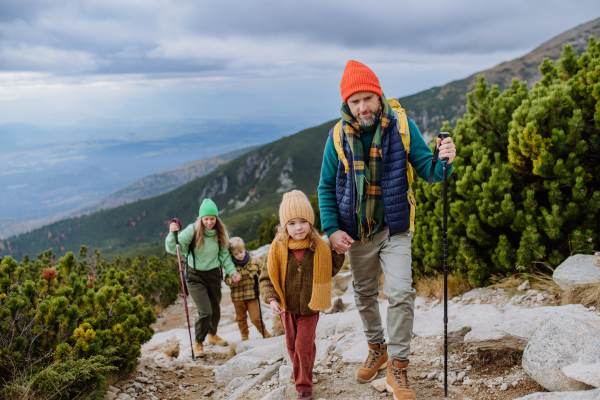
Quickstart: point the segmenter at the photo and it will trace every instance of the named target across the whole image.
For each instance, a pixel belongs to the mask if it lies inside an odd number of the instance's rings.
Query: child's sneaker
[[[297,400],[313,400],[312,392],[297,392]]]
[[[208,337],[208,342],[211,344],[222,346],[226,346],[228,345],[227,341],[226,341],[222,339],[217,335],[216,334],[214,335],[209,334]]]

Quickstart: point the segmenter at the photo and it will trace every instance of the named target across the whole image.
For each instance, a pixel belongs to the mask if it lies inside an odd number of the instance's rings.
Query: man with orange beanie
[[[361,317],[369,349],[368,357],[357,373],[357,380],[362,383],[374,381],[379,370],[387,367],[386,385],[389,391],[393,391],[395,400],[417,399],[410,385],[407,374],[413,326],[415,291],[412,287],[410,213],[408,194],[407,160],[421,178],[428,180],[432,159],[432,153],[413,121],[409,119],[410,147],[409,153],[404,147],[398,128],[397,118],[383,94],[378,78],[367,66],[355,61],[348,61],[340,85],[342,95],[341,146],[347,165],[339,157],[334,144],[332,128],[326,143],[318,191],[322,228],[328,235],[333,248],[339,254],[349,252],[356,305]],[[389,343],[385,342],[378,302],[378,286],[382,271],[386,274],[383,290],[389,302],[387,313],[387,330]],[[437,140],[440,158],[448,158],[448,175],[452,170],[452,163],[456,155],[456,150],[451,138]],[[442,181],[442,163],[438,161],[434,175],[434,182]]]

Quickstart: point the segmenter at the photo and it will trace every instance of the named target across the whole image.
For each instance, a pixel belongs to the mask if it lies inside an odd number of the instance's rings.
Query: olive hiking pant
[[[412,286],[411,245],[412,236],[408,232],[402,233],[389,237],[389,230],[387,226],[381,231],[375,234],[371,242],[366,240],[362,243],[355,241],[348,252],[353,280],[355,302],[361,318],[368,343],[377,344],[382,343],[384,339],[384,332],[378,303],[379,283],[383,271],[385,275],[383,290],[389,304],[387,311],[387,332],[389,339],[387,350],[390,359],[395,358],[408,359],[413,330],[414,308],[416,293]]]
[[[192,267],[188,271],[187,285],[189,292],[195,304],[197,310],[197,314],[195,320],[195,338],[196,342],[203,343],[208,334],[216,335],[220,318],[220,302],[222,297],[221,288],[221,281],[222,279],[219,267],[209,271],[199,271],[193,272]]]

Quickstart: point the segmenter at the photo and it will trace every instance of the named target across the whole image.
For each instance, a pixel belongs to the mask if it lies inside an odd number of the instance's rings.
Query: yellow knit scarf
[[[330,248],[323,239],[319,238],[313,262],[313,286],[311,298],[308,307],[315,311],[319,311],[327,309],[331,307],[332,256]],[[281,301],[281,307],[286,309],[285,294],[285,283],[288,261],[288,249],[294,250],[307,249],[310,245],[308,237],[298,242],[288,238],[287,243],[280,241],[280,234],[273,240],[268,257],[268,268],[269,276],[275,290],[279,294]]]

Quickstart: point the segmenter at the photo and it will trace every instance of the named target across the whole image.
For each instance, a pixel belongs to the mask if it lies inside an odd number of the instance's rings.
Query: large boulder
[[[499,315],[488,308],[484,309],[484,305],[469,306],[467,318],[459,314],[455,321],[459,321],[463,324],[462,320],[485,322],[474,325],[472,330],[464,336],[464,343],[482,350],[498,351],[511,350],[523,351],[536,330],[545,320],[551,317],[568,317],[600,327],[600,317],[580,304],[555,307],[546,307],[524,308],[510,305],[506,306],[504,312]],[[492,319],[483,314],[490,313]],[[455,322],[452,327],[456,326]]]
[[[565,290],[572,286],[600,283],[600,256],[578,254],[568,258],[554,271],[553,276],[554,281],[564,290]]]
[[[597,390],[581,391],[574,392],[572,391],[567,392],[541,393],[534,393],[514,400],[600,400],[600,389],[595,389]]]
[[[532,336],[523,353],[522,365],[525,371],[542,386],[551,391],[572,391],[593,389],[593,387],[565,375],[562,370],[563,367],[577,363],[584,364],[594,364],[600,362],[600,328],[571,317],[559,315],[549,318],[542,323]]]

